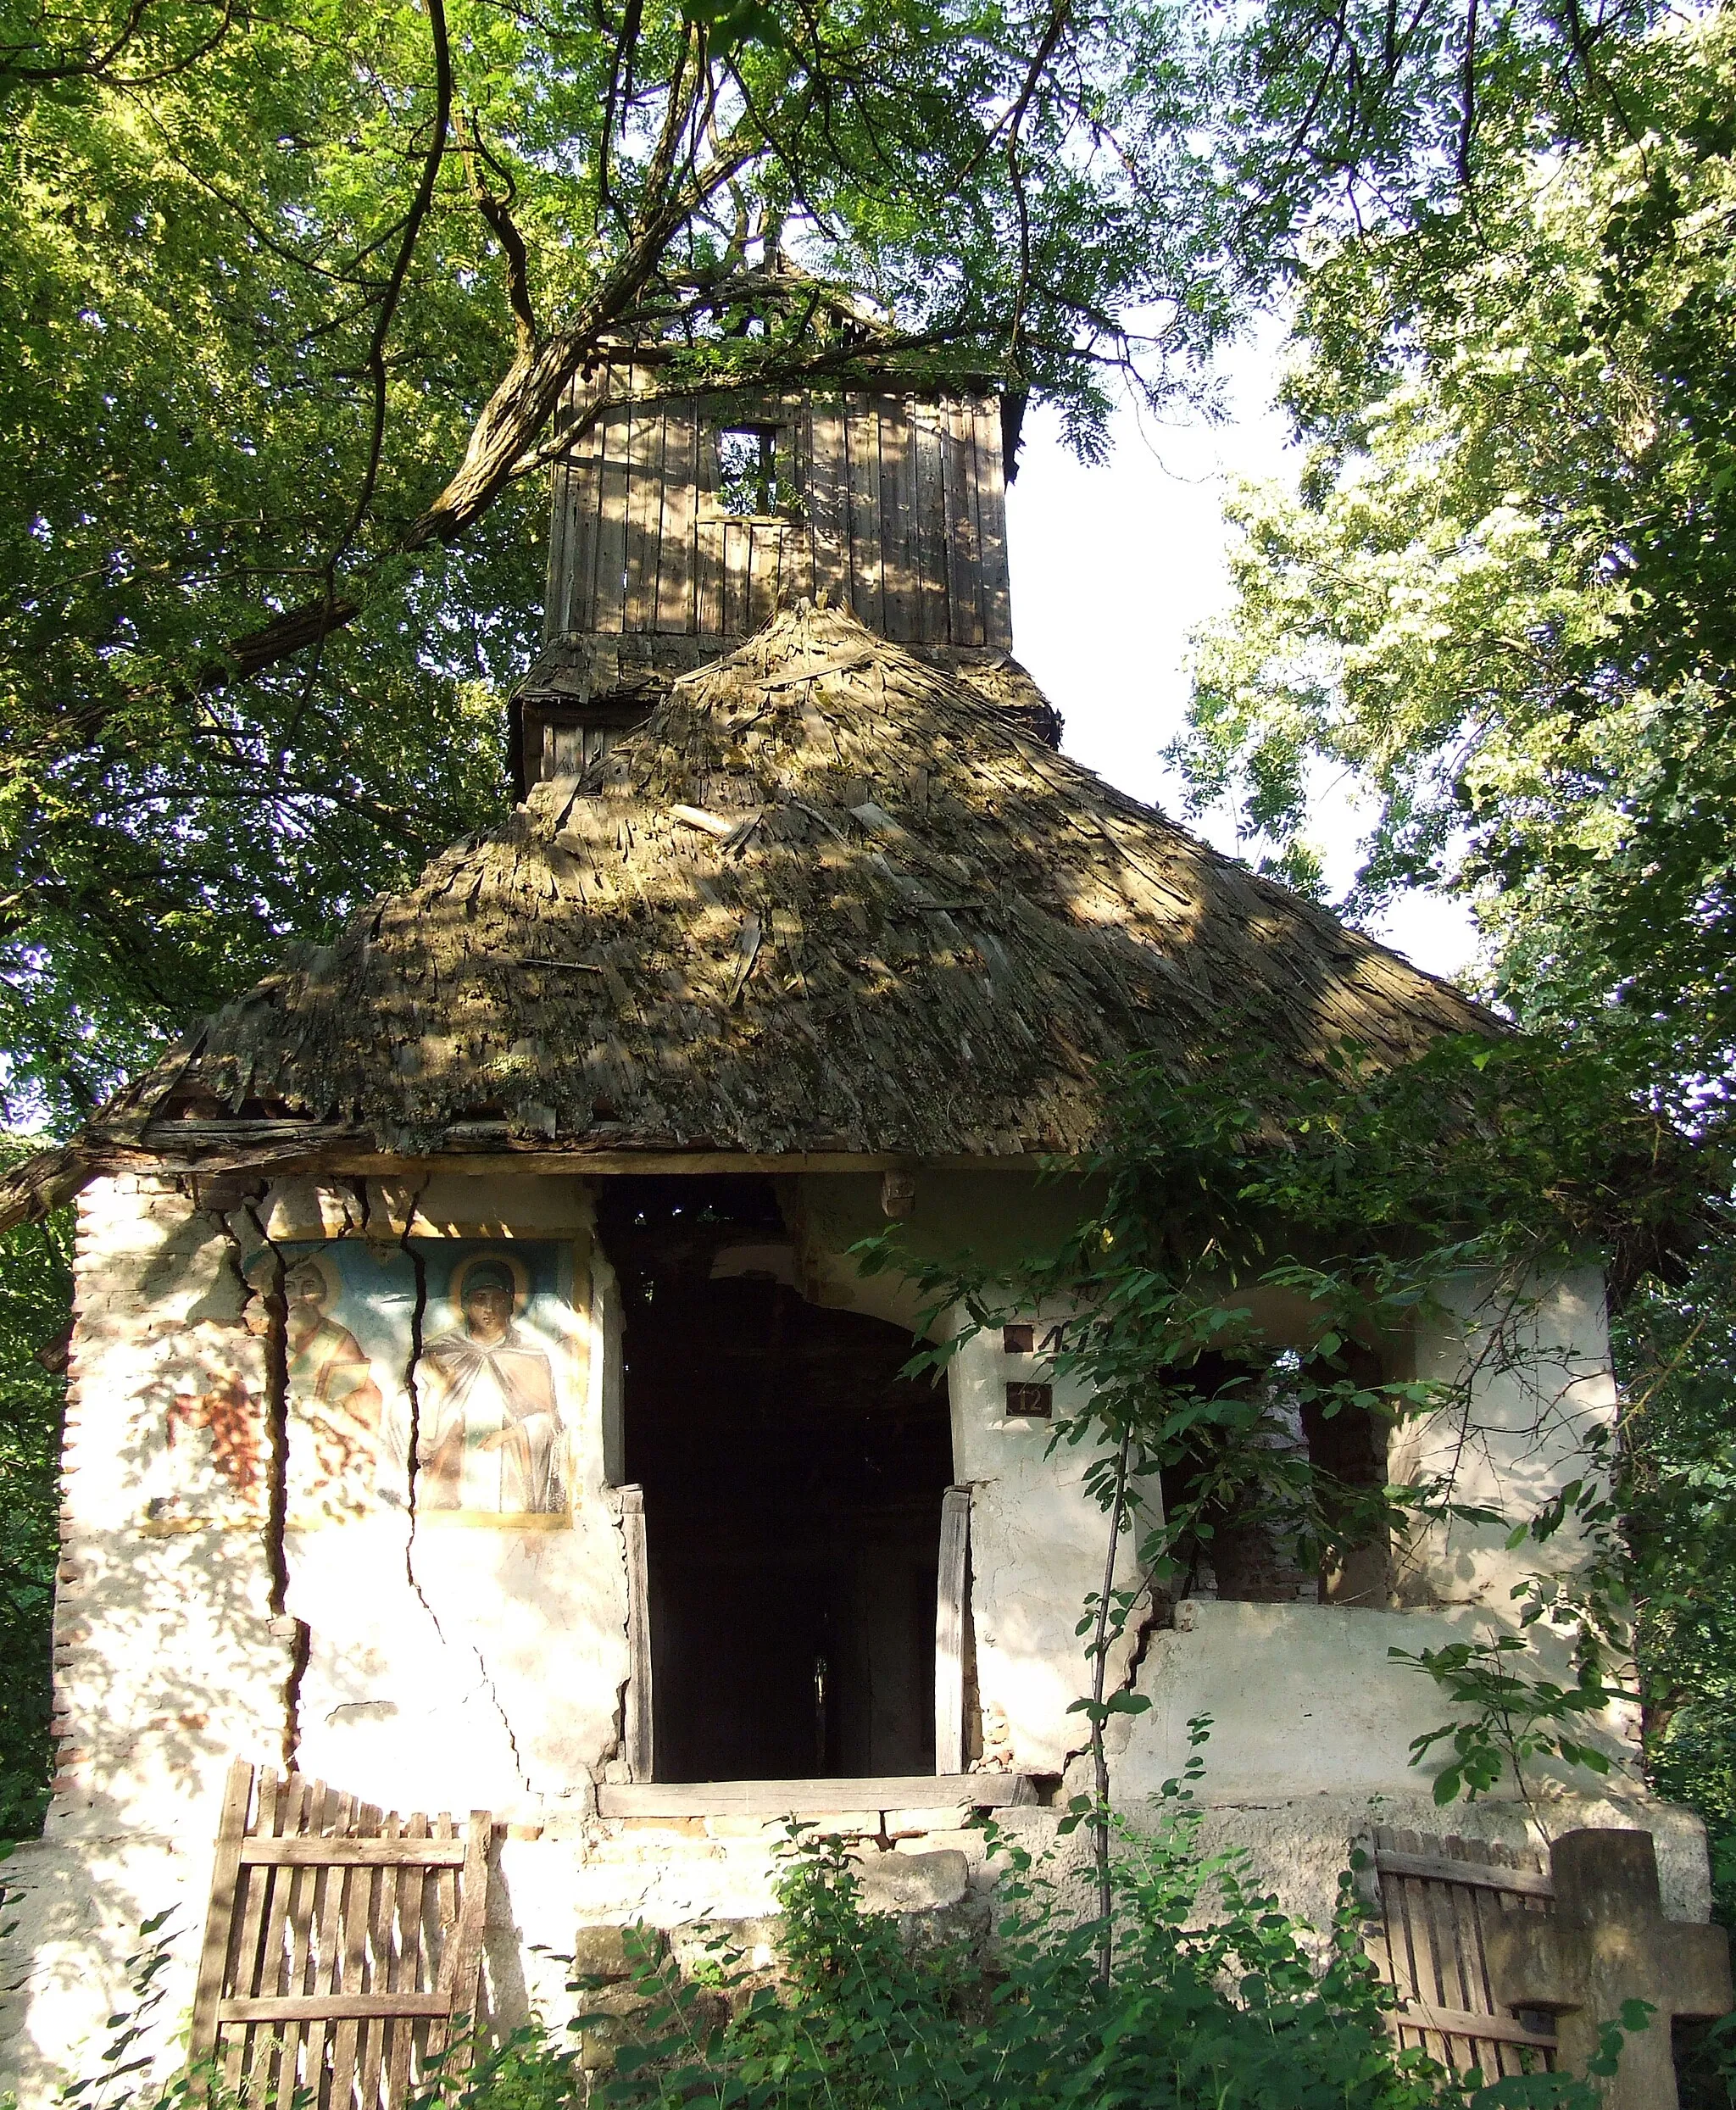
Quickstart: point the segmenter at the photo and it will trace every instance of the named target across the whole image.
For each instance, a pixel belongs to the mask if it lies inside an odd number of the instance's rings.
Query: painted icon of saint
[[[462,1322],[426,1343],[420,1367],[423,1377],[419,1500],[430,1507],[510,1514],[553,1514],[566,1507],[557,1441],[562,1431],[549,1356],[520,1327],[515,1316],[518,1296],[513,1272],[505,1261],[484,1256],[463,1275],[459,1301]]]
[[[310,1495],[334,1497],[343,1507],[364,1507],[374,1489],[384,1401],[368,1358],[353,1333],[328,1314],[331,1289],[324,1270],[310,1258],[292,1265],[286,1274],[287,1375],[290,1394],[313,1442]]]

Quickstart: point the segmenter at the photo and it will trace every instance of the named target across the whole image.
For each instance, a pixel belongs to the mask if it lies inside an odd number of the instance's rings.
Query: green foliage
[[[350,8],[290,0],[238,8],[0,0],[0,91],[10,166],[0,228],[0,1097],[64,1120],[88,1107],[151,1044],[259,975],[287,937],[316,935],[504,804],[502,695],[526,667],[538,624],[548,430],[565,379],[623,341],[655,345],[657,389],[968,381],[999,372],[1066,405],[1083,446],[1099,447],[1113,375],[1142,373],[1155,399],[1189,382],[1186,355],[1223,327],[1214,198],[1188,138],[1189,26],[1164,0],[1120,0],[1107,20],[1032,8],[1025,0],[921,0],[877,8],[561,4],[514,14],[472,0]]]
[[[394,0],[364,9],[280,0],[214,12],[195,0],[0,0],[0,94],[12,171],[0,218],[0,1097],[63,1122],[84,1111],[155,1041],[256,977],[287,938],[314,936],[501,805],[500,701],[533,649],[549,431],[564,383],[625,342],[654,349],[654,389],[1004,383],[1015,422],[1027,398],[1054,403],[1075,447],[1099,459],[1117,390],[1158,408],[1205,388],[1205,363],[1260,294],[1344,217],[1399,230],[1435,218],[1476,138],[1571,142],[1600,125],[1650,6],[1628,0],[1597,17],[1517,6],[1478,43],[1457,0],[1420,0],[1400,26],[1387,8],[1276,0],[1231,14],[1176,0],[1117,0],[1092,11],[1043,0],[636,0],[504,11],[478,0]]]
[[[1234,1083],[1178,1084],[1158,1063],[1130,1066],[1118,1081],[1099,1172],[1104,1201],[1058,1250],[1013,1272],[912,1259],[895,1228],[860,1248],[865,1267],[905,1271],[926,1296],[935,1367],[976,1331],[1032,1308],[1061,1314],[1047,1345],[1055,1377],[1077,1382],[1084,1405],[1054,1425],[1051,1445],[1088,1448],[1084,1479],[1120,1532],[1136,1532],[1138,1567],[1160,1593],[1181,1595],[1232,1527],[1274,1536],[1301,1573],[1340,1570],[1360,1549],[1405,1544],[1435,1524],[1537,1549],[1538,1568],[1517,1589],[1510,1631],[1401,1658],[1433,1679],[1455,1714],[1413,1746],[1414,1761],[1436,1762],[1438,1799],[1486,1791],[1509,1772],[1522,1788],[1539,1757],[1605,1770],[1592,1725],[1615,1701],[1633,1696],[1629,1656],[1643,1579],[1620,1531],[1628,1468],[1623,1456],[1589,1457],[1587,1473],[1528,1515],[1506,1516],[1463,1497],[1455,1465],[1379,1481],[1336,1475],[1297,1441],[1298,1423],[1323,1429],[1347,1413],[1366,1417],[1394,1460],[1407,1424],[1430,1422],[1449,1461],[1477,1448],[1479,1389],[1498,1375],[1531,1400],[1538,1438],[1585,1441],[1554,1373],[1535,1364],[1533,1285],[1589,1258],[1629,1278],[1689,1250],[1708,1213],[1705,1166],[1689,1157],[1660,1117],[1624,1096],[1621,1072],[1589,1049],[1517,1038],[1438,1042],[1413,1063],[1382,1070],[1347,1049],[1316,1077],[1249,1061]],[[1100,1765],[1094,1823],[1101,1869],[1109,1827],[1101,1725],[1138,1697],[1104,1690],[1104,1663],[1139,1598],[1110,1573],[1081,1627],[1094,1669],[1086,1717]],[[1377,1356],[1433,1313],[1460,1331],[1466,1315],[1438,1308],[1454,1280],[1479,1282],[1471,1353],[1457,1377],[1381,1377]],[[1564,1682],[1533,1645],[1549,1634],[1571,1667]],[[1283,1308],[1288,1345],[1272,1340],[1258,1314]],[[1148,1514],[1142,1491],[1159,1486],[1162,1514]]]
[[[58,1361],[70,1320],[72,1227],[68,1211],[0,1236],[0,1840],[32,1836],[40,1829],[53,1762],[50,1727],[50,1628],[58,1541],[55,1519],[64,1379],[43,1364]]]
[[[1413,1653],[1396,1649],[1389,1651],[1394,1660],[1414,1666],[1433,1678],[1449,1703],[1472,1711],[1466,1716],[1428,1732],[1412,1741],[1413,1758],[1421,1759],[1444,1741],[1451,1755],[1433,1779],[1433,1800],[1441,1806],[1496,1787],[1511,1768],[1519,1775],[1527,1763],[1544,1755],[1602,1774],[1609,1770],[1608,1756],[1586,1737],[1581,1724],[1595,1721],[1624,1691],[1605,1679],[1600,1652],[1581,1652],[1576,1679],[1569,1687],[1527,1672],[1528,1643],[1522,1635],[1506,1634],[1489,1641],[1455,1643]]]
[[[1617,1350],[1627,1377],[1625,1529],[1633,1559],[1649,1770],[1656,1791],[1699,1809],[1711,1829],[1715,1895],[1725,1924],[1736,1918],[1736,1300],[1728,1249],[1711,1249],[1692,1277],[1673,1289],[1653,1284],[1621,1315]]]
[[[1065,1878],[989,1826],[992,1857],[1000,1871],[999,1918],[993,1942],[941,1930],[910,1946],[893,1916],[865,1914],[854,1864],[842,1840],[798,1834],[779,1894],[784,1912],[780,1974],[773,1981],[720,1936],[707,1968],[685,1978],[654,1940],[641,1942],[634,1986],[643,2004],[637,2035],[593,2098],[620,2110],[704,2104],[742,2110],[945,2110],[1010,2103],[1030,2110],[1135,2102],[1153,2110],[1271,2105],[1422,2110],[1424,2105],[1589,2107],[1595,2099],[1583,2084],[1544,2074],[1483,2087],[1457,2085],[1419,2053],[1396,2052],[1382,2024],[1382,1995],[1360,1947],[1360,1919],[1347,1877],[1337,1918],[1322,1944],[1249,1885],[1241,1855],[1201,1851],[1191,1790],[1174,1780],[1147,1825],[1119,1829],[1113,1879],[1119,1966],[1109,1984],[1099,1979],[1095,1928]],[[466,2110],[528,2110],[574,2099],[577,2056],[531,2035],[496,2056],[448,2099]]]
[[[1736,1005],[1728,859],[1736,754],[1730,743],[1736,374],[1729,319],[1736,296],[1736,16],[1716,8],[1626,52],[1606,51],[1614,106],[1567,151],[1544,155],[1522,126],[1509,128],[1459,207],[1431,221],[1324,245],[1303,286],[1288,402],[1308,451],[1299,492],[1245,494],[1235,607],[1201,642],[1188,762],[1202,799],[1232,793],[1249,832],[1305,876],[1307,771],[1313,759],[1349,767],[1381,801],[1354,906],[1418,879],[1466,895],[1484,932],[1490,988],[1526,1025],[1603,1056],[1626,1089],[1722,1150]],[[1712,1827],[1722,1909],[1736,1902],[1736,1609],[1726,1584],[1736,1557],[1730,1432],[1735,1389],[1728,1233],[1715,1228],[1697,1256],[1622,1270],[1616,1346],[1625,1396],[1614,1492],[1623,1546],[1614,1565],[1634,1636],[1648,1762],[1655,1786],[1703,1810]],[[1445,1668],[1483,1681],[1493,1711],[1507,1667],[1484,1659]],[[1554,1719],[1572,1738],[1572,1694],[1564,1686]]]
[[[159,2022],[173,1962],[174,1937],[164,1930],[175,1914],[173,1907],[151,1917],[139,1926],[137,1948],[125,1959],[130,1995],[123,2010],[108,2018],[108,2036],[94,2068],[66,2083],[58,2092],[57,2103],[65,2110],[120,2110],[142,2093],[139,2078],[153,2064],[150,2053],[141,2048]],[[178,2077],[159,2099],[163,2110],[180,2110],[197,2097],[189,2076]]]
[[[1112,1883],[1119,1966],[1107,1981],[1098,1974],[1096,1929],[1063,1853],[1037,1860],[1016,1836],[987,1824],[989,1862],[999,1875],[991,1923],[938,1921],[913,1938],[894,1916],[865,1912],[856,1865],[844,1840],[793,1821],[777,1895],[782,1915],[775,1968],[760,1968],[720,1929],[684,1971],[654,1929],[626,1928],[631,2008],[572,2022],[563,2042],[536,2016],[503,2042],[470,2032],[433,2061],[415,2099],[421,2110],[673,2110],[679,2105],[726,2110],[1100,2110],[1120,2102],[1169,2110],[1594,2110],[1598,2098],[1583,2080],[1537,2072],[1483,2085],[1478,2074],[1449,2074],[1420,2052],[1397,2050],[1383,2019],[1391,1996],[1362,1951],[1363,1912],[1347,1872],[1330,1929],[1316,1935],[1250,1883],[1244,1853],[1204,1850],[1195,1795],[1206,1725],[1194,1723],[1195,1755],[1137,1824],[1117,1823]],[[147,1923],[129,1968],[133,1990],[93,2070],[61,2091],[65,2110],[183,2110],[195,2101],[238,2110],[239,2099],[215,2072],[183,2069],[162,2088],[141,2087],[137,2044],[160,2006],[166,1946],[160,1918]],[[1623,2034],[1646,2026],[1644,2003],[1630,2003],[1605,2031],[1594,2074],[1614,2072]],[[581,2046],[595,2029],[625,2040],[599,2072]]]
[[[1307,450],[1299,491],[1244,493],[1233,609],[1199,641],[1193,731],[1180,749],[1202,800],[1232,793],[1249,828],[1305,876],[1305,806],[1310,758],[1349,766],[1381,802],[1355,902],[1366,905],[1415,880],[1455,885],[1472,899],[1488,944],[1494,988],[1527,1024],[1616,1044],[1635,1082],[1694,1114],[1723,1100],[1733,1013],[1727,818],[1736,777],[1728,689],[1736,652],[1732,455],[1736,399],[1730,317],[1736,294],[1736,18],[1719,8],[1611,58],[1611,113],[1567,152],[1545,156],[1516,119],[1456,209],[1413,226],[1327,245],[1304,281],[1287,400]]]

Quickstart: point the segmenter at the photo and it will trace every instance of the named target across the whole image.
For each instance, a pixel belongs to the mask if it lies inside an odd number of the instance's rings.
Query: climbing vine
[[[1450,1718],[1412,1746],[1442,1802],[1486,1791],[1508,1775],[1525,1794],[1538,1761],[1605,1771],[1597,1728],[1611,1705],[1643,1699],[1634,1676],[1635,1576],[1622,1523],[1631,1473],[1622,1445],[1581,1402],[1585,1362],[1572,1346],[1539,1350],[1544,1298],[1564,1270],[1600,1265],[1616,1293],[1683,1271],[1717,1213],[1708,1170],[1655,1115],[1624,1096],[1594,1056],[1537,1041],[1443,1040],[1407,1066],[1380,1068],[1352,1047],[1308,1078],[1249,1060],[1229,1082],[1179,1083],[1157,1061],[1130,1065],[1112,1081],[1105,1142],[1088,1168],[1102,1200],[1055,1249],[1015,1268],[919,1255],[898,1225],[856,1249],[865,1271],[901,1271],[921,1293],[929,1342],[917,1364],[937,1370],[975,1334],[1037,1310],[1051,1372],[1082,1404],[1054,1423],[1050,1447],[1088,1450],[1084,1483],[1110,1519],[1111,1556],[1081,1624],[1091,1676],[1083,1714],[1095,1782],[1070,1813],[1093,1831],[1099,1892],[1108,1894],[1111,1827],[1104,1731],[1112,1718],[1149,1704],[1109,1673],[1133,1618],[1158,1621],[1258,1540],[1332,1593],[1383,1603],[1426,1602],[1430,1539],[1445,1527],[1527,1556],[1510,1612],[1479,1639],[1396,1656],[1436,1681]],[[1500,1438],[1583,1455],[1585,1469],[1534,1513],[1512,1514],[1491,1498],[1483,1403],[1498,1383],[1506,1400]],[[1417,1334],[1434,1321],[1466,1342],[1459,1367],[1424,1369],[1411,1360]],[[1101,1970],[1109,1970],[1110,1914],[1100,1908]]]

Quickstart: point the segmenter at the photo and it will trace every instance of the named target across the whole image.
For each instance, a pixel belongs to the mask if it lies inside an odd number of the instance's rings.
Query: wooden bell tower
[[[1060,719],[1012,656],[1000,407],[993,395],[748,394],[656,400],[657,368],[641,353],[634,365],[597,369],[570,387],[558,417],[574,440],[554,462],[543,653],[512,703],[513,767],[519,788],[581,770],[614,737],[644,719],[673,678],[742,643],[782,607],[822,594],[889,638],[946,667],[1054,745]]]

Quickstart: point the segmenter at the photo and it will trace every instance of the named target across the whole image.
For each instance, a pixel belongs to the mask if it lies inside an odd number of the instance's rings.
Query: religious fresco
[[[570,1518],[570,1435],[581,1414],[586,1376],[586,1333],[574,1308],[572,1247],[559,1240],[418,1239],[392,1246],[353,1239],[285,1244],[283,1255],[290,1421],[288,1524],[303,1530],[408,1508],[413,1498],[419,1522],[523,1529],[562,1528]]]

